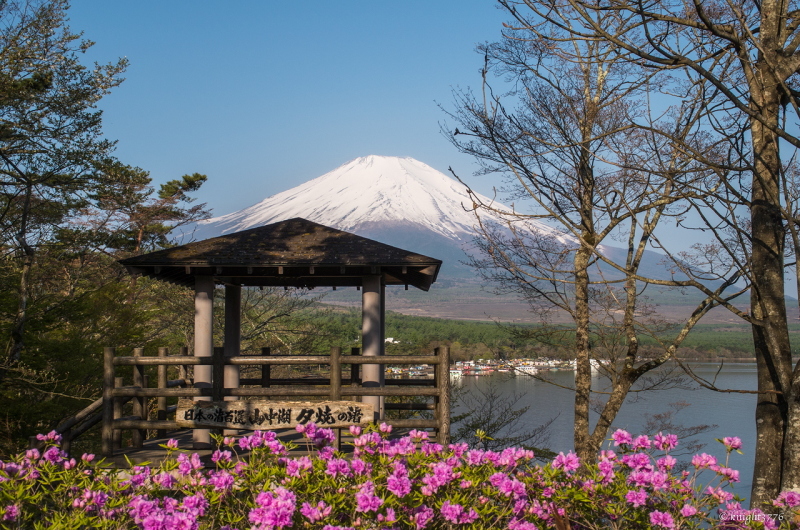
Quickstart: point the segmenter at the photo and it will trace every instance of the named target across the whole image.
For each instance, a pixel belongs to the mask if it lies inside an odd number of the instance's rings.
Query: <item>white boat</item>
[[[514,368],[516,373],[524,375],[534,376],[538,373],[538,369],[533,366],[515,366]]]

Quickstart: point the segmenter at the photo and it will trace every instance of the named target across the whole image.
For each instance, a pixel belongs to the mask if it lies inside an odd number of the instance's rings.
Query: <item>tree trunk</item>
[[[792,378],[791,389],[788,399],[787,410],[787,415],[783,445],[786,449],[784,453],[782,480],[780,487],[781,491],[800,491],[800,452],[796,448],[800,447],[800,375],[796,372]]]
[[[580,247],[575,253],[574,261],[575,283],[576,361],[574,415],[574,444],[576,452],[582,461],[589,462],[594,458],[590,442],[589,412],[591,395],[590,332],[590,320],[589,291],[590,281],[588,268],[596,243],[593,212],[595,187],[592,165],[592,125],[595,119],[597,109],[592,100],[587,96],[585,119],[581,121],[581,130],[582,142],[580,154],[576,165],[579,187],[581,235]],[[587,80],[586,88],[590,86]]]
[[[639,341],[635,326],[635,316],[637,296],[638,296],[636,279],[630,274],[626,280],[625,290],[626,294],[626,303],[623,323],[625,328],[627,343],[627,350],[625,364],[621,372],[615,380],[612,389],[611,394],[607,400],[592,434],[590,443],[592,453],[597,453],[600,449],[609,432],[612,424],[623,404],[632,385],[639,377],[634,367],[638,354]],[[628,265],[634,272],[638,265],[634,263],[634,257],[629,253]]]
[[[18,306],[11,332],[11,345],[8,355],[9,361],[19,361],[25,346],[24,335],[25,327],[28,319],[27,310],[30,293],[29,281],[34,259],[33,251],[27,244],[23,248],[23,262],[20,276],[18,292]]]
[[[627,396],[628,392],[634,381],[630,377],[631,371],[624,369],[613,386],[611,393],[605,404],[596,424],[589,442],[589,454],[596,455],[599,451],[603,443],[607,437],[612,424],[623,404]]]
[[[18,291],[18,308],[11,331],[11,344],[8,355],[9,361],[19,361],[25,346],[24,337],[25,328],[28,318],[28,303],[30,295],[30,276],[34,262],[35,251],[28,241],[28,226],[33,190],[33,186],[30,181],[26,181],[26,192],[18,231],[15,238],[23,254],[23,258]]]
[[[593,457],[589,441],[589,417],[591,382],[589,327],[589,282],[588,265],[592,250],[583,245],[576,251],[574,260],[575,274],[575,293],[576,357],[574,415],[574,444],[576,452],[582,461],[589,461]]]
[[[758,86],[751,86],[751,105],[768,124],[753,118],[751,125],[754,165],[751,210],[752,250],[752,272],[751,307],[759,392],[756,413],[756,444],[751,506],[766,509],[781,490],[782,476],[796,476],[798,469],[796,451],[784,451],[784,441],[795,439],[800,428],[800,421],[792,425],[787,424],[788,403],[791,399],[791,358],[784,293],[784,232],[779,204],[780,196],[780,161],[777,138],[768,126],[778,127],[778,113],[780,106],[779,84],[765,64],[762,72],[757,72]]]

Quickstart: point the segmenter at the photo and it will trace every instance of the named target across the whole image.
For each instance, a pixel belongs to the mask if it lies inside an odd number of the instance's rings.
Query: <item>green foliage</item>
[[[162,184],[159,190],[158,195],[160,199],[176,199],[187,201],[193,200],[187,194],[191,192],[197,191],[201,186],[207,180],[207,176],[199,173],[194,173],[191,175],[184,175],[180,179],[168,181],[167,183]]]
[[[162,185],[157,192],[151,185],[152,180],[147,172],[139,168],[125,165],[117,161],[107,161],[100,169],[108,176],[109,184],[98,188],[92,196],[95,204],[84,209],[79,225],[82,231],[93,236],[95,247],[111,253],[119,251],[134,254],[157,249],[170,245],[169,234],[178,227],[208,217],[209,213],[204,204],[188,206],[195,200],[187,194],[197,190],[207,179],[206,175],[197,174],[181,177],[188,182],[174,180]],[[165,188],[172,189],[168,194]]]

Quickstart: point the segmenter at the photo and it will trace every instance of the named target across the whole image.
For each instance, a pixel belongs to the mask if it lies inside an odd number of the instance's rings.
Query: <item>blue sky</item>
[[[471,158],[461,154],[440,134],[440,125],[447,117],[437,104],[452,108],[453,88],[479,88],[482,59],[474,50],[477,43],[498,39],[505,16],[491,0],[321,1],[287,2],[250,0],[237,2],[122,0],[75,0],[69,12],[71,28],[96,43],[87,56],[90,61],[108,62],[126,56],[130,62],[125,82],[101,102],[107,137],[118,140],[117,155],[123,162],[149,170],[156,183],[194,172],[206,173],[210,179],[198,197],[219,215],[237,210],[331,170],[349,160],[369,154],[411,156],[445,173],[450,165],[477,190],[490,194],[494,182],[470,177],[475,168]]]
[[[74,0],[69,12],[71,28],[96,43],[86,59],[105,63],[126,56],[130,62],[125,82],[101,102],[107,138],[119,140],[116,154],[121,161],[149,170],[156,184],[192,172],[206,173],[210,179],[197,196],[218,215],[233,212],[325,173],[354,158],[371,154],[413,157],[447,174],[449,165],[476,190],[491,196],[493,186],[503,184],[486,177],[473,177],[476,166],[472,158],[459,153],[439,131],[447,116],[439,106],[453,109],[453,89],[480,89],[482,57],[474,51],[478,43],[498,40],[507,15],[491,0],[320,1],[245,0],[224,2],[203,0]],[[694,232],[685,239],[667,237],[668,244],[685,247],[702,235]]]

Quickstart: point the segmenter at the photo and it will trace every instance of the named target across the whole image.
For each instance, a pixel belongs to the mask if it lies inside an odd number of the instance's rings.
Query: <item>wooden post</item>
[[[114,418],[115,420],[123,416],[123,398],[114,398]],[[113,432],[113,446],[114,450],[119,450],[122,446],[122,430],[114,429]],[[119,388],[124,385],[124,381],[122,377],[115,377],[114,382],[114,387]]]
[[[241,347],[241,297],[242,287],[238,285],[225,285],[225,292],[224,352],[225,357],[232,357],[240,355]],[[236,365],[224,365],[224,388],[232,389],[240,387],[240,367]],[[232,429],[225,429],[222,434],[229,436],[237,435],[240,430]],[[240,399],[236,396],[225,395],[223,399],[227,401],[234,401]]]
[[[199,358],[203,357],[208,358],[213,357],[213,303],[215,284],[213,276],[195,276],[195,310],[194,333],[194,355]],[[212,384],[212,366],[206,365],[194,365],[194,388],[210,388]],[[193,429],[193,449],[205,449],[211,447],[210,431],[206,429]],[[209,401],[211,397],[196,397],[195,401]]]
[[[212,395],[212,401],[223,401],[224,385],[224,373],[225,365],[224,348],[215,346],[213,354]]]
[[[360,365],[356,364],[351,364],[351,387],[361,386]],[[351,349],[351,355],[356,356],[360,355],[360,349],[355,347]],[[358,401],[361,401],[361,397],[359,396],[353,398]]]
[[[384,356],[386,353],[386,334],[385,330],[386,326],[385,312],[386,308],[386,297],[385,278],[381,275],[379,284],[380,286],[380,338],[379,342],[380,346],[380,356]],[[385,404],[386,396],[379,396],[380,410],[379,417],[382,421],[385,417]],[[385,388],[385,378],[386,366],[382,363],[380,366],[380,386]]]
[[[383,347],[382,340],[381,301],[382,279],[380,275],[371,275],[362,277],[362,355],[366,357],[381,357]],[[364,364],[361,369],[362,379],[362,386],[366,388],[377,388],[381,387],[382,364]],[[382,401],[381,396],[367,396],[362,397],[362,402],[371,404],[375,413],[374,421],[383,419]]]
[[[342,387],[341,358],[341,347],[332,347],[330,355],[330,397],[331,401],[341,401]],[[334,446],[337,450],[341,450],[341,428],[337,428],[335,431],[335,435]]]
[[[157,420],[161,421],[167,419],[167,396],[159,396],[157,399]],[[157,369],[158,377],[158,382],[157,386],[161,390],[167,389],[167,366],[163,364],[159,364]],[[159,358],[165,358],[168,354],[168,349],[164,347],[160,347],[158,350],[158,354]],[[166,438],[166,429],[159,429],[157,432],[157,438]]]
[[[147,419],[147,402],[145,397],[135,397],[133,400],[133,415],[143,420]],[[140,365],[133,365],[133,387],[145,388],[144,373],[144,366]],[[146,431],[142,429],[134,429],[132,432],[132,447],[137,448],[141,448],[146,435]],[[133,353],[133,358],[140,358],[143,354],[143,348],[134,348]]]
[[[225,316],[224,339],[224,356],[231,357],[240,355],[241,345],[241,286],[233,285],[226,285],[225,290]],[[239,388],[240,370],[238,365],[225,366],[224,372],[225,388]],[[238,400],[237,396],[226,396],[224,400]]]
[[[261,388],[269,388],[271,385],[271,365],[267,364],[263,364],[261,367]],[[271,355],[271,351],[269,347],[263,347],[261,353],[262,356],[267,357]]]
[[[332,346],[330,356],[330,399],[333,401],[337,401],[341,400],[342,381],[341,372],[341,348]]]
[[[436,379],[436,387],[439,391],[436,401],[436,417],[438,425],[437,442],[446,447],[450,442],[450,383],[449,372],[450,358],[448,346],[443,346],[435,349],[435,353],[439,358],[439,362],[436,366],[435,375]]]
[[[102,451],[104,456],[110,457],[113,453],[112,427],[114,416],[113,390],[114,386],[114,368],[113,361],[115,354],[115,348],[106,347],[104,350],[103,392],[103,409],[102,440]]]
[[[188,371],[186,365],[179,365],[179,373],[178,378],[184,380],[186,384],[185,386],[188,386]],[[188,356],[188,350],[189,350],[187,346],[182,346],[180,352],[180,356]]]

